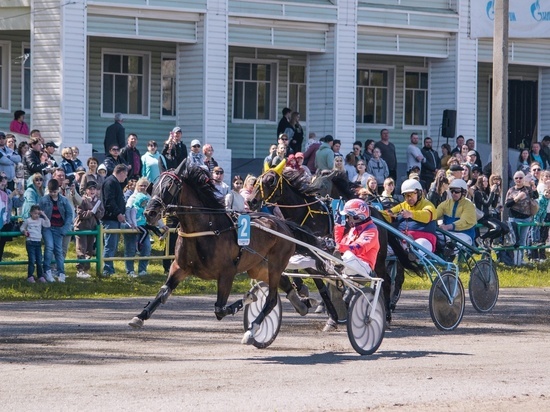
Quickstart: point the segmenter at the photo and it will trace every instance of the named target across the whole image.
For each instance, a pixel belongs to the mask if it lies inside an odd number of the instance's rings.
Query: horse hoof
[[[135,317],[129,322],[129,326],[134,327],[132,328],[138,329],[142,328],[144,324],[144,321],[141,319],[137,317]]]
[[[323,329],[323,332],[328,332],[335,331],[338,329],[337,326],[337,322],[332,319],[329,318],[326,323]]]
[[[251,331],[246,331],[242,339],[241,343],[245,345],[250,345],[253,343],[254,339]]]
[[[293,306],[298,313],[302,316],[303,316],[307,315],[308,311],[308,307],[307,306],[301,299],[298,295],[296,291],[297,290],[292,289],[287,295],[287,298]]]

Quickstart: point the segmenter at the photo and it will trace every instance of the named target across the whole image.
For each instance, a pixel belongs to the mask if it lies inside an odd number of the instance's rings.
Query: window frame
[[[235,58],[234,57],[232,65],[232,81],[231,85],[232,89],[231,92],[232,96],[231,107],[231,122],[234,123],[261,124],[276,124],[278,120],[276,117],[276,113],[278,93],[278,82],[279,62],[275,60],[265,59],[257,59]],[[271,65],[271,77],[270,110],[269,119],[242,119],[234,117],[235,99],[236,95],[235,90],[235,78],[236,66],[238,63],[261,64],[267,64]]]
[[[0,112],[5,113],[9,113],[11,105],[10,106],[11,98],[11,63],[11,41],[0,41],[0,53],[2,56],[2,65],[0,66],[0,70],[2,73],[1,80],[2,82],[0,92]]]
[[[29,49],[29,68],[24,67],[27,60],[21,63],[21,106],[22,110],[32,111],[32,91],[33,87],[32,64],[32,51],[30,43],[24,42],[21,49],[21,56],[25,55],[26,49]],[[26,105],[25,92],[25,72],[28,70],[30,78],[29,87],[30,87],[29,94],[29,99],[28,106]]]
[[[103,107],[104,87],[104,57],[106,54],[124,56],[137,56],[143,58],[143,76],[144,82],[142,92],[142,110],[146,110],[146,114],[133,114],[121,112],[126,119],[151,119],[151,75],[152,53],[145,51],[139,51],[123,49],[117,49],[101,48],[100,73],[101,80],[100,113],[100,117],[105,118],[112,118],[116,111],[112,113],[105,112]]]
[[[303,127],[307,125],[308,94],[307,81],[308,80],[307,73],[307,63],[302,63],[289,61],[287,68],[287,79],[288,77],[287,86],[287,103],[286,107],[292,108],[290,101],[290,91],[291,85],[298,85],[298,91],[297,95],[298,99],[298,107],[292,109],[300,113],[300,123]],[[302,67],[304,71],[304,83],[294,83],[290,81],[290,72],[291,66]],[[305,88],[305,103],[304,101],[305,110],[300,110],[300,104],[301,102],[299,98],[299,85],[303,85]]]
[[[177,118],[178,109],[177,104],[177,79],[179,63],[178,64],[177,54],[173,53],[161,53],[161,77],[160,81],[161,85],[160,90],[161,95],[160,98],[160,116],[161,120],[172,120]],[[168,60],[175,60],[176,64],[176,71],[175,76],[173,80],[173,95],[172,99],[174,107],[174,115],[165,115],[163,111],[163,100],[164,90],[163,83],[164,79],[163,78],[162,65],[165,59]]]
[[[396,66],[380,65],[358,65],[356,72],[356,82],[355,93],[356,105],[359,106],[360,102],[357,101],[357,92],[359,87],[365,87],[357,84],[357,78],[358,72],[367,70],[372,71],[387,71],[388,88],[386,108],[387,114],[386,119],[386,123],[371,123],[357,122],[357,112],[355,113],[356,123],[356,127],[361,128],[382,128],[393,129],[395,126],[395,104],[396,96],[395,98],[396,90]]]
[[[429,69],[426,67],[405,67],[403,73],[403,105],[402,128],[405,130],[428,130],[429,125],[430,89],[430,82]],[[407,89],[406,84],[406,79],[407,73],[417,73],[415,74],[425,73],[428,75],[427,82],[427,89],[425,89],[426,95],[426,99],[425,118],[426,124],[422,125],[406,124],[406,112],[407,108],[406,103],[406,94],[407,90],[424,90],[422,89]]]

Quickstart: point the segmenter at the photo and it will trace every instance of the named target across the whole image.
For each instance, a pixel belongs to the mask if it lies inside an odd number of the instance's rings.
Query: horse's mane
[[[210,173],[201,167],[195,166],[188,166],[182,177],[182,180],[189,184],[195,191],[200,201],[203,203],[204,207],[216,209],[225,209],[225,206],[217,195],[217,190],[211,177]]]
[[[298,193],[304,196],[314,196],[318,193],[316,190],[312,190],[311,184],[307,176],[302,170],[287,169],[283,171],[283,176]]]
[[[309,190],[314,193],[318,193],[322,195],[331,195],[330,190],[331,185],[335,187],[341,197],[347,200],[357,197],[355,191],[353,190],[356,186],[355,184],[350,182],[347,176],[346,172],[338,171],[332,171],[326,174],[326,172],[315,178],[311,184]]]

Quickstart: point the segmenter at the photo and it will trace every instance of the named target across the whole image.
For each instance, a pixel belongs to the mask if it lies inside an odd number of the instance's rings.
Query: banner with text
[[[509,0],[509,38],[550,38],[550,0]],[[471,38],[493,38],[495,4],[497,0],[470,0],[471,8]]]

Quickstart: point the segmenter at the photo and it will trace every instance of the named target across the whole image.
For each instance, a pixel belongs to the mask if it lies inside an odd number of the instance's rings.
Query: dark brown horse
[[[327,208],[316,193],[320,193],[329,197],[345,201],[355,197],[354,184],[349,182],[347,177],[335,172],[316,178],[314,182],[310,184],[308,180],[301,172],[287,169],[282,172],[272,169],[263,173],[257,180],[254,193],[250,202],[251,207],[256,207],[263,201],[278,206],[286,219],[300,224],[311,229],[318,236],[332,236],[332,216],[327,212]],[[380,249],[374,270],[378,276],[384,279],[383,287],[387,321],[391,321],[390,301],[391,289],[391,279],[387,271],[386,261],[388,245],[392,247],[397,258],[404,268],[419,274],[420,269],[415,263],[410,261],[408,255],[394,236],[388,236],[388,232],[384,228],[378,227],[379,235]],[[370,207],[371,217],[383,220],[382,216],[376,208]],[[326,298],[321,294],[326,305]],[[326,307],[331,317],[329,306]]]
[[[266,282],[269,290],[264,307],[243,338],[243,343],[252,343],[254,334],[258,330],[261,323],[277,303],[277,289],[281,280],[281,274],[296,249],[295,243],[266,232],[263,227],[306,242],[314,242],[314,237],[302,231],[293,230],[293,225],[269,215],[260,213],[251,215],[250,242],[248,246],[238,246],[237,239],[237,224],[226,212],[208,172],[198,167],[187,167],[185,161],[174,171],[164,172],[152,190],[152,197],[145,211],[145,215],[149,224],[156,224],[163,211],[167,210],[176,214],[179,220],[178,235],[175,251],[176,257],[171,266],[168,277],[155,299],[146,306],[140,314],[132,319],[129,325],[140,328],[161,303],[165,301],[182,280],[191,275],[197,276],[203,279],[217,281],[218,291],[215,306],[215,315],[219,320],[229,314],[233,314],[244,306],[241,300],[231,305],[226,305],[236,273],[247,272],[252,279]]]

